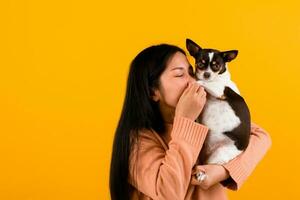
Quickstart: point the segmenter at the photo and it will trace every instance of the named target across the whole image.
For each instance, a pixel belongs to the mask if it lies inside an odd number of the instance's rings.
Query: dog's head
[[[196,71],[195,73],[197,80],[209,81],[213,81],[218,75],[222,74],[227,70],[227,66],[226,63],[229,62],[235,58],[237,57],[238,51],[236,50],[225,51],[223,52],[213,49],[203,49],[197,44],[191,40],[190,39],[186,39],[186,47],[192,57],[193,56],[195,59],[195,63]]]

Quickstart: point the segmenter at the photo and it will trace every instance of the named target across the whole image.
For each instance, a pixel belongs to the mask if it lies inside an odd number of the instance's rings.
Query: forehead
[[[167,70],[171,70],[176,67],[183,68],[189,68],[190,65],[188,61],[186,56],[182,53],[180,52],[176,52],[170,59],[167,64],[166,68]]]
[[[213,49],[203,49],[200,53],[198,57],[198,59],[211,60],[217,60],[222,59],[221,54],[221,52],[217,50]]]

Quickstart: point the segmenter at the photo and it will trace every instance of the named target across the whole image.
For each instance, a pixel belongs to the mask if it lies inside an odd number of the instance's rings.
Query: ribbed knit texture
[[[201,124],[195,122],[188,118],[183,117],[179,116],[175,116],[174,119],[173,125],[173,129],[171,135],[172,139],[176,140],[177,139],[182,139],[188,142],[193,146],[197,147],[202,146],[208,131],[208,127],[205,126]]]
[[[163,140],[156,132],[146,131],[140,132],[139,149],[135,144],[130,156],[129,173],[128,181],[133,187],[131,199],[135,200],[139,199],[146,200],[154,199],[165,200],[195,200],[199,199],[204,200],[223,200],[227,199],[225,189],[226,187],[233,190],[240,188],[246,179],[253,171],[255,167],[263,157],[271,145],[271,140],[268,133],[257,125],[253,123],[251,125],[251,132],[250,143],[246,150],[236,158],[223,165],[229,172],[230,178],[223,183],[216,184],[207,190],[202,189],[196,184],[198,183],[192,175],[196,172],[201,169],[201,165],[195,165],[208,131],[208,127],[181,116],[175,116],[173,124],[166,134],[170,135],[170,139],[167,148]]]
[[[251,126],[251,131],[250,142],[246,150],[241,154],[237,157],[231,161],[223,165],[229,172],[231,177],[235,182],[232,183],[227,185],[228,188],[235,190],[239,189],[243,183],[251,173],[254,169],[258,163],[263,157],[265,152],[270,148],[271,144],[271,140],[268,135],[267,132],[254,123],[252,123]],[[264,140],[264,143],[259,142]]]

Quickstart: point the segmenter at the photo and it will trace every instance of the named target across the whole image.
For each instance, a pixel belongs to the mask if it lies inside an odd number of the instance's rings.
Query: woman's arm
[[[236,158],[229,162],[223,165],[228,171],[230,175],[230,178],[222,182],[222,184],[230,189],[235,190],[239,189],[247,178],[248,178],[255,168],[258,163],[262,160],[267,151],[271,146],[272,142],[270,136],[267,131],[262,128],[256,124],[252,122],[251,125],[251,132],[250,141],[248,146],[244,152]]]
[[[192,177],[191,184],[198,185],[206,189],[215,184],[219,182],[224,186],[230,189],[235,190],[239,189],[247,178],[252,172],[256,166],[259,162],[264,156],[271,145],[271,139],[268,133],[263,129],[254,123],[252,121],[251,126],[251,132],[250,141],[248,146],[244,152],[232,160],[225,164],[221,165],[199,165],[194,168],[192,175],[200,171],[205,171],[208,175],[212,173],[215,174],[210,176],[212,179],[200,183],[196,180],[194,176]]]
[[[212,186],[220,182],[229,178],[230,178],[229,172],[228,172],[226,168],[225,169],[222,165],[214,164],[209,164],[207,165],[199,165],[195,166],[192,172],[191,184],[200,186],[201,188],[206,190],[210,188]],[[199,171],[205,172],[205,173],[207,176],[204,180],[200,182],[197,180],[196,179],[194,175],[197,173],[201,172]]]
[[[169,148],[166,152],[152,132],[141,133],[139,144],[140,144],[139,149],[134,148],[131,154],[129,169],[129,182],[139,191],[153,199],[167,200],[172,199],[184,199],[190,182],[190,175],[198,157],[208,131],[207,127],[184,117],[179,116],[175,116],[169,144]]]

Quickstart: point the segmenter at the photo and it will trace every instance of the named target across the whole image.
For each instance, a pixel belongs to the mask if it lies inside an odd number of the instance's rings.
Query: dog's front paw
[[[226,98],[227,97],[223,94],[221,97],[217,97],[217,99],[221,100],[225,100]]]
[[[222,100],[226,99],[226,97],[224,93],[223,94],[223,89],[221,88],[214,87],[216,88],[208,87],[204,87],[207,92],[212,96],[218,99]]]
[[[226,97],[224,93],[224,85],[222,84],[220,84],[216,82],[206,82],[198,80],[197,82],[204,87],[205,91],[215,98],[224,100]]]
[[[223,164],[227,163],[231,160],[233,159],[241,153],[243,151],[238,150],[235,145],[231,145],[229,146],[225,146],[221,147],[216,150],[210,156],[207,161],[207,164]]]
[[[206,160],[205,164],[216,164],[221,165],[227,163],[229,160],[225,157],[216,156],[212,156],[210,157],[209,157],[207,161]]]
[[[202,86],[204,87],[205,83],[205,82],[201,80],[197,80],[197,83]]]

